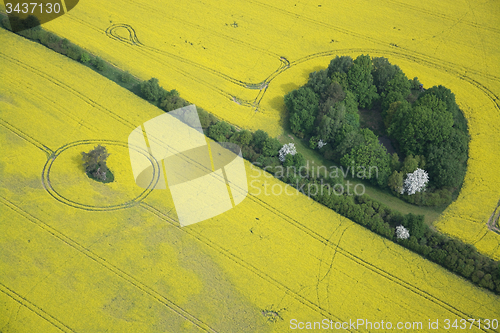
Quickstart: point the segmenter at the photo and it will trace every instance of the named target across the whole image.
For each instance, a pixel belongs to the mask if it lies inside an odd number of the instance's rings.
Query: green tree
[[[268,138],[268,134],[264,131],[260,130],[258,130],[254,132],[253,135],[252,143],[258,151],[262,151],[265,142]]]
[[[428,228],[424,221],[424,216],[422,215],[417,215],[410,213],[406,215],[405,216],[401,224],[404,226],[409,230],[410,236],[411,237],[415,237],[417,240],[422,238],[428,229]]]
[[[285,97],[285,104],[289,113],[289,122],[292,132],[299,137],[303,137],[312,133],[314,122],[316,118],[318,109],[318,97],[310,87],[302,87],[289,93]]]
[[[401,70],[397,71],[392,79],[388,81],[385,88],[387,93],[388,92],[393,92],[401,94],[405,99],[411,92],[410,87],[411,89],[411,82]],[[385,97],[385,92],[383,94]]]
[[[4,24],[5,27],[9,26],[12,31],[16,33],[27,28],[25,27],[24,23],[24,20],[23,20],[17,16],[12,15],[8,18],[7,18],[5,23],[9,22],[8,23],[8,25],[6,24]]]
[[[239,132],[236,132],[231,136],[230,141],[231,142],[235,143],[241,146],[244,146],[249,145],[249,144],[252,139],[252,133],[246,129]]]
[[[401,71],[398,66],[391,64],[387,58],[381,57],[374,57],[372,60],[373,67],[372,70],[373,80],[379,94],[384,93],[387,89],[387,85],[389,81],[393,79],[397,72]]]
[[[178,92],[174,89],[175,90],[168,91],[164,90],[161,92],[162,94],[160,105],[161,108],[168,112],[174,110],[181,108],[188,105],[188,104],[185,100],[181,98]]]
[[[227,123],[224,121],[219,121],[219,122],[209,127],[208,136],[218,142],[223,142],[227,141],[227,139],[232,133],[231,126]]]
[[[358,108],[358,103],[356,99],[356,97],[352,92],[348,91],[346,91],[346,96],[344,100],[344,101],[346,108],[346,112],[349,114],[359,115]]]
[[[433,183],[438,187],[449,186],[447,187],[457,188],[461,185],[464,179],[466,171],[466,166],[468,147],[468,139],[467,135],[457,129],[453,129],[448,140],[440,144],[430,146],[428,150],[427,158],[426,162],[430,180]]]
[[[433,86],[425,91],[424,95],[433,95],[440,99],[441,101],[445,102],[447,111],[453,114],[454,126],[463,132],[467,134],[467,121],[462,112],[456,103],[455,99],[455,95],[447,88],[441,85],[437,86]]]
[[[414,77],[411,81],[411,88],[409,89],[415,90],[419,90],[420,88],[421,83],[420,82],[417,77]]]
[[[305,159],[302,154],[298,153],[294,154],[296,155],[287,154],[283,163],[283,166],[286,167],[294,167],[298,169],[299,168],[304,165],[305,165]]]
[[[401,166],[401,165],[398,154],[397,153],[393,153],[391,156],[390,162],[390,166],[392,171],[399,171]]]
[[[322,110],[323,115],[319,121],[318,129],[317,131],[320,138],[325,142],[329,142],[333,140],[338,131],[345,122],[346,108],[344,103],[341,102],[331,105],[331,103],[326,103],[322,105],[322,109],[329,108],[326,110]]]
[[[349,85],[349,89],[356,97],[360,107],[363,108],[370,108],[373,101],[378,98],[377,90],[373,83],[373,77],[371,73],[372,67],[372,63],[369,55],[359,55],[354,61],[347,74],[347,80]]]
[[[77,61],[81,59],[82,51],[78,46],[74,45],[69,45],[66,51],[66,55],[72,59]],[[47,36],[47,35],[46,31],[43,31],[42,29],[42,36]]]
[[[331,83],[331,82],[326,69],[324,70],[316,71],[309,74],[309,79],[305,87],[309,87],[310,88],[319,96],[322,94]]]
[[[165,96],[166,92],[159,84],[159,82],[157,78],[151,78],[151,79],[147,81],[143,81],[140,85],[140,87],[141,93],[144,98],[149,101],[157,101],[161,99],[161,98]]]
[[[84,63],[84,64],[90,61],[90,57],[88,53],[86,52],[82,52],[80,58],[80,62]]]
[[[333,59],[332,59],[328,67],[328,76],[330,77],[336,72],[346,74],[348,73],[349,69],[353,64],[353,59],[349,56],[337,56]]]
[[[403,186],[404,177],[402,172],[395,171],[394,170],[392,174],[388,179],[388,187],[395,192],[400,193]]]
[[[106,69],[106,64],[104,60],[98,57],[95,57],[93,64],[97,70],[102,72],[103,71]]]
[[[330,100],[334,103],[336,103],[344,100],[346,96],[346,94],[343,89],[341,85],[336,81],[330,83],[322,93],[322,101]]]
[[[406,177],[406,174],[414,172],[418,167],[419,169],[419,163],[420,159],[419,156],[415,157],[411,154],[407,156],[406,156],[404,160],[403,165],[401,169],[401,171]]]
[[[282,146],[280,142],[275,138],[267,138],[264,143],[262,151],[263,155],[267,157],[273,157],[277,156]]]
[[[428,145],[433,144],[438,145],[442,143],[449,137],[453,123],[452,115],[446,111],[446,107],[444,103],[433,95],[427,95],[418,100],[412,108],[406,103],[401,104],[393,114],[391,121],[387,130],[390,136],[399,143],[400,146],[406,154],[424,154]]]
[[[39,19],[35,16],[34,15],[30,15],[22,21],[26,29],[32,29],[34,28],[39,29],[40,23]]]
[[[339,162],[346,167],[354,167],[357,172],[361,171],[361,174],[357,177],[362,178],[372,179],[373,182],[383,187],[387,185],[387,182],[390,175],[390,158],[385,147],[379,143],[378,139],[374,133],[366,128],[359,131],[363,139],[362,142],[352,147],[350,151],[343,155]],[[372,170],[376,170],[378,172],[369,172]]]
[[[209,127],[212,123],[211,118],[209,113],[203,109],[198,107],[196,107],[198,115],[202,128],[205,129]]]
[[[104,71],[106,68],[106,62],[100,58],[99,57],[95,57],[94,61],[94,65],[96,69],[100,72]]]
[[[87,153],[82,152],[83,165],[87,174],[91,177],[97,180],[102,181],[107,181],[108,175],[108,168],[106,162],[109,155],[105,147],[98,145],[94,149]]]

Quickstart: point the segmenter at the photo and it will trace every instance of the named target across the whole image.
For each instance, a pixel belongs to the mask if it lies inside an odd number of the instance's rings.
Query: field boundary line
[[[14,126],[9,123],[5,120],[1,118],[0,119],[0,125],[2,126],[14,134],[18,136],[24,140],[30,143],[36,147],[43,151],[49,156],[53,154],[55,152],[37,140],[18,129]]]
[[[56,318],[51,315],[38,306],[31,302],[27,299],[5,285],[0,281],[0,291],[8,296],[40,317],[44,319],[55,327],[64,332],[76,332],[68,326],[63,323]]]

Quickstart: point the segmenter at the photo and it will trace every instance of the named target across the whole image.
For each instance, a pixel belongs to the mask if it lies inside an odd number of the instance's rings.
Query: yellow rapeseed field
[[[84,1],[66,15],[44,26],[145,80],[156,76],[167,89],[176,88],[183,97],[236,125],[251,129],[263,129],[275,136],[282,132],[284,123],[283,95],[305,83],[310,72],[324,68],[335,55],[358,55],[385,56],[411,77],[418,76],[425,87],[442,84],[453,91],[469,122],[471,138],[468,172],[460,197],[435,224],[443,232],[475,245],[480,251],[500,260],[500,237],[487,229],[486,224],[500,197],[498,165],[500,161],[499,111],[500,77],[500,48],[498,43],[500,8],[495,2],[470,1],[459,3],[449,0],[437,3],[429,0],[415,2],[410,0],[329,2],[293,1],[176,1],[158,2],[125,0],[108,2]]]
[[[128,134],[137,126],[163,112],[78,63],[1,29],[0,64],[0,140],[2,147],[0,162],[0,330],[11,332],[289,332],[291,322],[348,321],[367,320],[373,323],[423,322],[420,331],[427,331],[429,322],[438,320],[442,332],[446,320],[499,318],[500,298],[344,218],[302,195],[268,195],[280,182],[246,164],[250,195],[235,208],[215,218],[183,228],[179,226],[168,190],[157,190],[143,196],[132,178],[126,145]],[[115,175],[115,182],[107,185],[98,184],[85,176],[81,167],[81,153],[100,143],[111,153],[108,165]],[[361,326],[350,331],[369,331],[373,329]]]

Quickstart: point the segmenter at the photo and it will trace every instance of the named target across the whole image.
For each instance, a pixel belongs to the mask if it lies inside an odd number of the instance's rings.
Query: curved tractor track
[[[285,56],[278,59],[280,63],[277,69],[270,74],[261,83],[249,83],[234,78],[208,67],[180,57],[166,51],[147,46],[140,42],[133,27],[127,24],[114,24],[106,29],[106,35],[110,38],[134,47],[139,47],[146,53],[150,52],[162,55],[193,66],[197,68],[208,72],[238,86],[254,90],[259,90],[259,93],[253,101],[242,100],[228,92],[209,84],[203,80],[193,77],[187,72],[177,68],[176,71],[180,71],[183,75],[188,75],[195,80],[216,91],[227,98],[241,105],[252,107],[257,111],[266,92],[273,80],[280,74],[289,69],[304,62],[318,58],[325,57],[330,57],[341,54],[349,54],[365,52],[381,56],[390,54],[396,57],[404,59],[443,71],[450,73],[459,78],[466,81],[486,94],[491,101],[495,104],[496,108],[500,110],[499,101],[499,97],[489,89],[474,79],[462,73],[451,66],[436,62],[432,58],[421,55],[415,52],[401,49],[396,46],[389,46],[393,49],[386,50],[370,48],[357,48],[339,49],[311,54],[293,61],[289,61]],[[125,29],[128,33],[128,38],[120,36],[117,32],[118,29]],[[490,76],[495,80],[496,76]]]

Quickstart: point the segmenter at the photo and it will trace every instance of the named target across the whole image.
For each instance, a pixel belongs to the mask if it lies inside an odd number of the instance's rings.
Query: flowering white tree
[[[412,195],[423,190],[427,184],[429,179],[427,172],[425,170],[418,168],[412,173],[408,173],[404,181],[403,186],[400,193],[402,194],[407,193],[408,195]]]
[[[396,227],[396,237],[399,239],[407,239],[410,237],[408,229],[401,225],[400,225]]]
[[[279,151],[279,160],[282,162],[284,162],[286,158],[286,155],[291,154],[291,155],[295,155],[297,153],[296,150],[294,143],[289,143],[282,146],[282,147]]]
[[[324,142],[320,139],[318,142],[318,148],[321,148],[327,144],[327,143]]]

